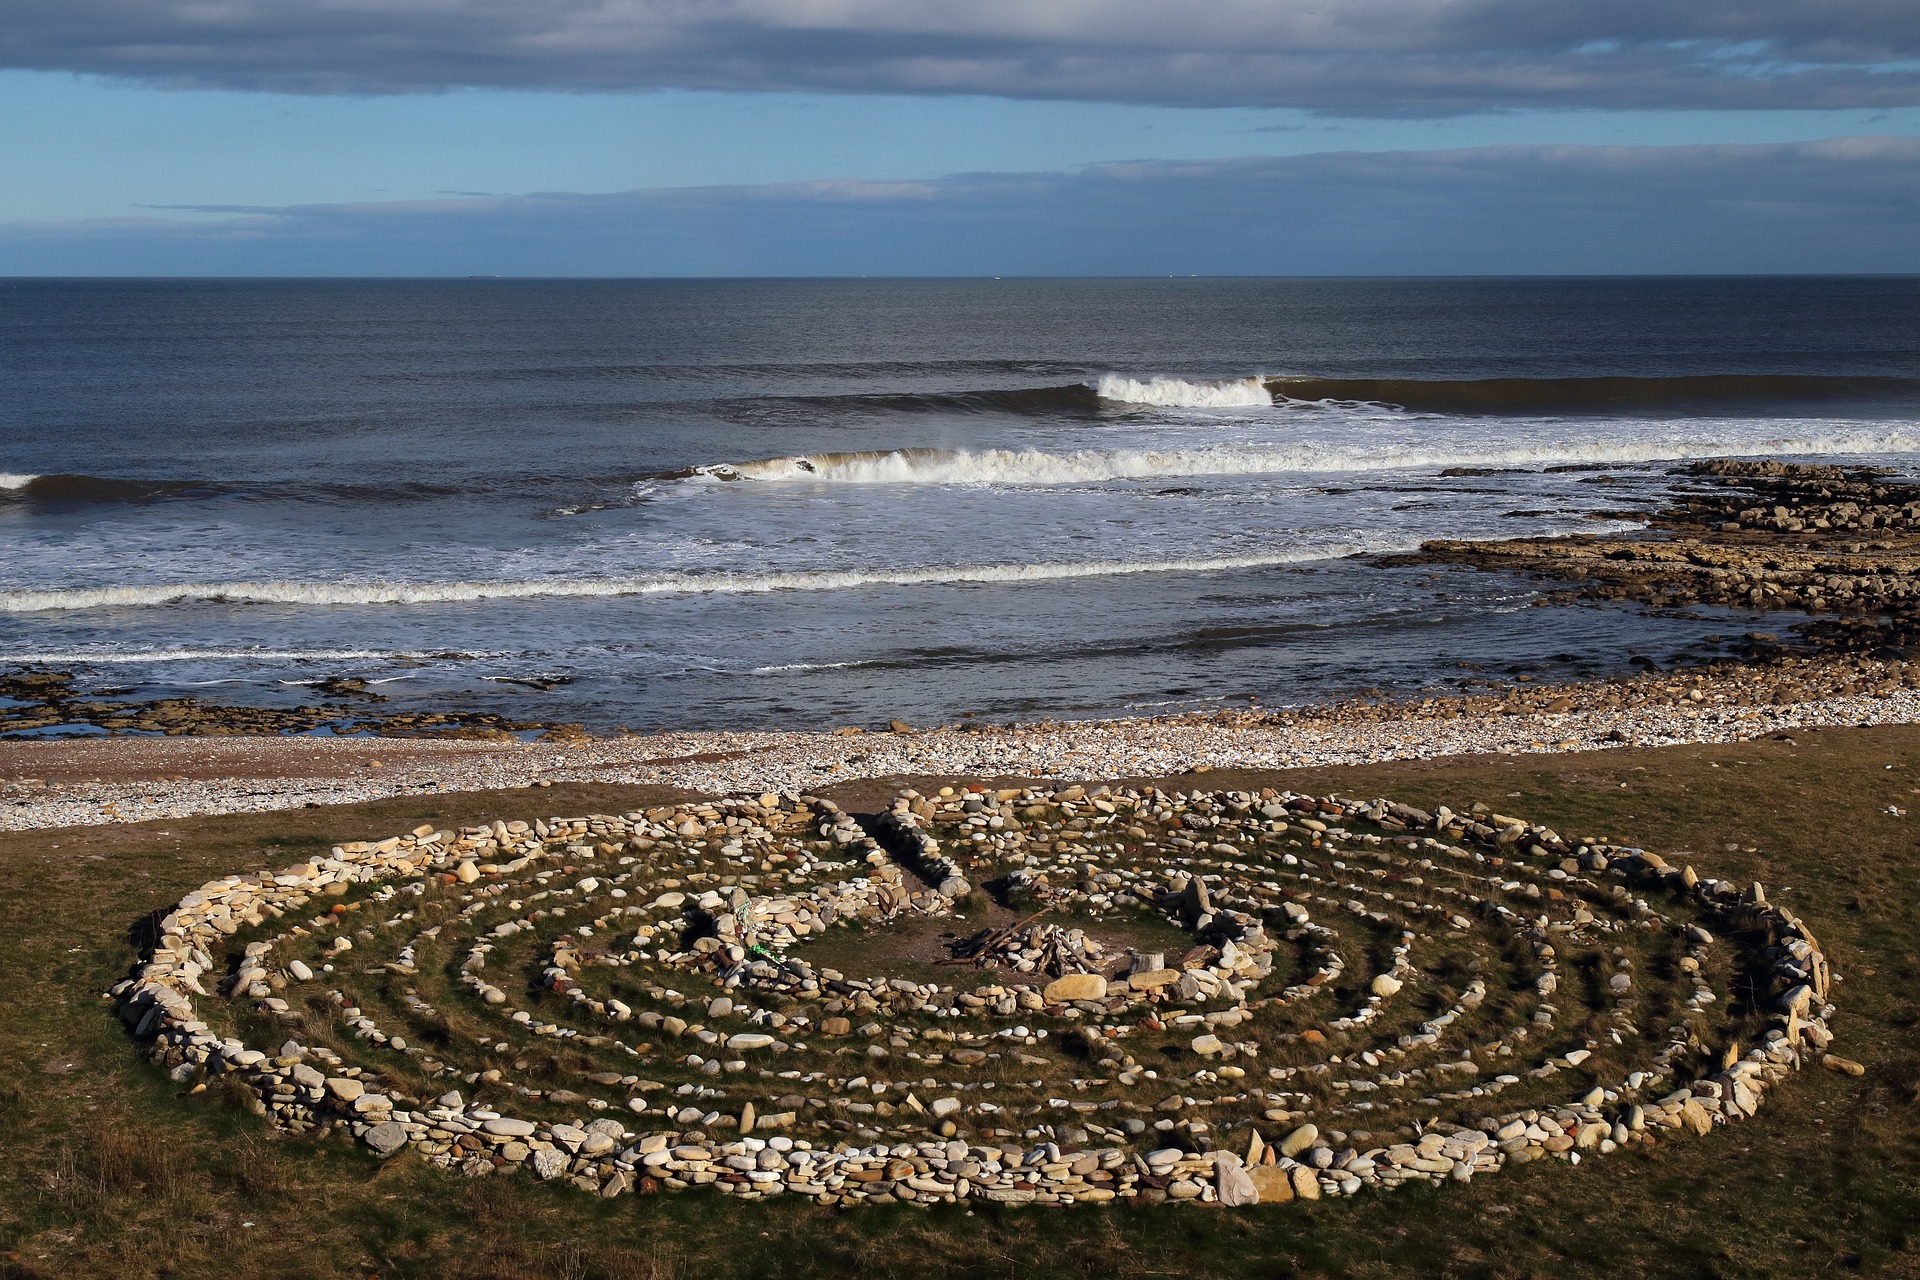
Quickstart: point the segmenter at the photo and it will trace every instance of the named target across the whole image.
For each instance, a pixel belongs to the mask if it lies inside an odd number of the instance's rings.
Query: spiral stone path
[[[128,1030],[190,1091],[227,1081],[279,1129],[349,1137],[383,1159],[408,1150],[456,1174],[563,1180],[602,1197],[704,1186],[741,1198],[801,1194],[825,1204],[983,1199],[1016,1203],[1215,1201],[1236,1205],[1360,1194],[1413,1181],[1466,1180],[1544,1158],[1575,1164],[1625,1146],[1702,1136],[1753,1114],[1771,1088],[1804,1064],[1859,1070],[1829,1051],[1834,977],[1810,928],[1755,885],[1736,887],[1598,837],[1573,837],[1486,810],[1426,812],[1383,799],[1067,786],[906,792],[864,821],[817,797],[765,794],[609,816],[515,822],[351,843],[277,872],[228,876],[187,895],[162,919],[154,948],[113,992]]]

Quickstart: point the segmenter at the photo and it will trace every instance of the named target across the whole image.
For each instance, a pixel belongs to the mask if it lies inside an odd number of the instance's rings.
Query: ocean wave
[[[1250,377],[1219,381],[1191,381],[1166,377],[1139,379],[1110,374],[1101,377],[1095,387],[1096,394],[1103,400],[1148,406],[1189,408],[1242,407],[1273,404],[1273,395],[1259,377]]]
[[[1707,375],[1444,379],[1272,376],[1209,380],[1106,374],[1092,381],[1039,386],[757,397],[729,402],[736,411],[753,414],[772,406],[805,405],[827,412],[964,413],[1095,419],[1120,407],[1208,408],[1268,406],[1277,402],[1297,410],[1325,403],[1375,405],[1385,409],[1490,416],[1545,412],[1573,414],[1750,407],[1760,411],[1826,403],[1910,404],[1920,392],[1920,379],[1877,376],[1713,374]]]
[[[1445,379],[1349,379],[1281,377],[1267,379],[1264,387],[1283,400],[1375,403],[1413,410],[1479,415],[1556,411],[1571,413],[1744,404],[1759,407],[1828,402],[1912,399],[1920,390],[1920,380],[1896,377],[1726,374],[1649,377],[1608,377]]]
[[[1107,373],[1094,381],[1041,386],[908,392],[859,392],[850,394],[762,397],[735,402],[735,408],[747,412],[773,405],[810,405],[824,410],[883,411],[888,412],[1007,413],[1031,416],[1095,417],[1118,406],[1178,408],[1210,408],[1271,406],[1275,400],[1267,382],[1256,376],[1217,380],[1193,380],[1164,376],[1136,377]]]
[[[469,659],[488,655],[440,653],[430,654],[375,650],[333,649],[277,651],[262,651],[238,649],[182,649],[142,651],[97,651],[91,650],[0,652],[0,667],[28,664],[135,664],[165,662],[240,660],[296,661],[301,660],[328,661],[450,659]],[[34,593],[12,593],[16,595],[29,595]]]
[[[867,587],[984,583],[1007,584],[1154,573],[1201,572],[1272,567],[1365,554],[1416,550],[1417,544],[1399,542],[1372,544],[1359,542],[1250,555],[1149,561],[1098,561],[1040,564],[961,565],[900,569],[794,571],[781,573],[675,575],[647,578],[564,579],[400,583],[252,582],[149,584],[67,589],[0,592],[0,612],[17,613],[156,606],[192,601],[320,606],[412,605],[534,598],[763,593]]]
[[[942,391],[903,391],[763,396],[725,402],[724,408],[736,413],[758,413],[770,407],[802,406],[830,412],[849,410],[857,412],[1007,414],[1030,416],[1096,417],[1102,403],[1094,387],[1086,382],[1036,387],[988,388]]]
[[[1347,447],[1323,445],[1226,445],[1185,449],[1041,450],[911,448],[798,455],[696,468],[690,475],[720,480],[867,484],[1040,485],[1152,479],[1160,477],[1373,472],[1458,466],[1515,467],[1587,463],[1614,465],[1756,455],[1827,456],[1906,453],[1920,450],[1920,435],[1900,432],[1838,432],[1833,434],[1748,440],[1561,442],[1505,447]]]
[[[221,487],[203,481],[127,479],[68,473],[38,474],[18,474],[0,473],[0,500],[8,499],[61,504],[106,503],[137,503],[181,496],[209,496],[223,491]]]
[[[23,502],[54,506],[71,506],[154,503],[169,500],[200,500],[232,497],[330,504],[343,501],[378,504],[438,497],[456,497],[506,491],[525,492],[576,485],[577,481],[565,476],[513,476],[465,484],[397,479],[390,482],[319,482],[288,480],[141,479],[73,473],[23,474],[0,473],[0,502]],[[604,483],[619,483],[617,477]]]

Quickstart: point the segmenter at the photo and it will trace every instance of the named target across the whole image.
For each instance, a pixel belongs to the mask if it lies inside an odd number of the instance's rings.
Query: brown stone
[[[1079,1000],[1100,1000],[1106,998],[1107,980],[1099,974],[1068,974],[1050,983],[1042,993],[1042,999],[1051,1004],[1064,1003]]]
[[[1283,1203],[1295,1199],[1295,1191],[1290,1171],[1277,1165],[1262,1165],[1249,1170],[1249,1175],[1262,1203]]]

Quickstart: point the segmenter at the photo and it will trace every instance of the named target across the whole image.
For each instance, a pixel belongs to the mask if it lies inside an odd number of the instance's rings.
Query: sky
[[[11,0],[0,55],[0,275],[384,275],[1421,274],[1920,270],[1920,5],[1904,0],[1186,0],[101,0]]]

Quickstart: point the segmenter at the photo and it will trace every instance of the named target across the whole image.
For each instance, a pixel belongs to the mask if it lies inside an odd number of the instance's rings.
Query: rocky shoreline
[[[588,782],[654,785],[718,795],[767,786],[798,792],[864,778],[985,777],[1084,779],[1167,776],[1226,768],[1282,769],[1495,753],[1530,754],[1745,740],[1804,729],[1920,723],[1920,663],[1862,657],[1786,658],[1765,666],[1728,665],[1573,685],[1493,684],[1473,694],[1406,700],[1357,700],[1325,707],[1280,711],[1246,710],[1166,718],[894,731],[675,733],[557,743],[298,738],[133,738],[48,742],[0,741],[0,831],[360,803],[394,796]]]
[[[1416,553],[1378,559],[1382,566],[1453,565],[1524,575],[1559,586],[1538,605],[1630,601],[1661,609],[1706,605],[1807,613],[1790,638],[1763,632],[1708,636],[1704,667],[1773,667],[1788,659],[1819,654],[1859,655],[1898,664],[1920,632],[1920,484],[1894,481],[1873,469],[1713,460],[1677,469],[1674,501],[1649,517],[1630,512],[1605,513],[1648,520],[1644,531],[1487,541],[1432,540]],[[590,737],[579,723],[516,719],[486,712],[385,710],[386,697],[357,679],[334,676],[311,686],[325,701],[280,708],[227,704],[192,698],[129,701],[114,690],[79,692],[70,671],[23,670],[0,675],[0,743],[14,737],[90,729],[109,736],[193,736],[325,735],[487,741],[579,741]],[[1486,699],[1441,698],[1464,716],[1484,708]],[[1570,689],[1564,696],[1523,700],[1530,707],[1586,697]],[[1416,695],[1393,700],[1397,709],[1432,701]],[[1796,683],[1790,667],[1774,683]]]
[[[336,677],[317,682],[314,690],[334,701],[281,708],[215,703],[193,698],[127,701],[111,691],[85,694],[75,690],[72,672],[25,671],[0,674],[0,737],[83,727],[111,735],[168,736],[237,736],[324,733],[450,739],[509,741],[530,737],[559,740],[585,736],[580,724],[521,720],[483,712],[383,712],[378,705],[388,700],[360,680]]]
[[[519,722],[483,713],[381,713],[379,695],[340,680],[319,687],[332,701],[287,710],[231,707],[186,700],[135,703],[78,695],[65,673],[23,673],[0,679],[0,831],[350,803],[437,790],[482,790],[578,781],[650,784],[720,794],[763,785],[798,792],[851,779],[946,776],[1089,778],[1166,775],[1236,766],[1271,769],[1477,754],[1596,750],[1615,746],[1734,741],[1805,728],[1920,722],[1920,663],[1905,656],[1920,627],[1920,487],[1866,469],[1715,460],[1679,469],[1676,497],[1642,532],[1489,542],[1439,542],[1388,563],[1462,564],[1561,584],[1543,604],[1630,600],[1661,608],[1716,605],[1806,612],[1791,639],[1763,632],[1708,637],[1718,654],[1666,672],[1647,659],[1635,675],[1571,683],[1538,683],[1527,675],[1471,679],[1460,692],[1355,698],[1298,708],[1246,708],[1160,717],[999,725],[968,721],[932,728],[846,726],[830,732],[664,732],[591,739],[577,725]],[[105,736],[62,741],[17,736],[64,725],[90,725]]]
[[[1680,467],[1673,502],[1653,515],[1643,535],[1600,534],[1487,541],[1432,540],[1416,554],[1388,558],[1384,563],[1465,565],[1575,585],[1549,600],[1634,601],[1657,607],[1707,605],[1806,611],[1811,620],[1795,629],[1804,650],[1854,652],[1899,659],[1920,634],[1920,484],[1891,479],[1876,469],[1720,460]],[[1779,637],[1746,637],[1741,657],[1765,659],[1779,652]]]

